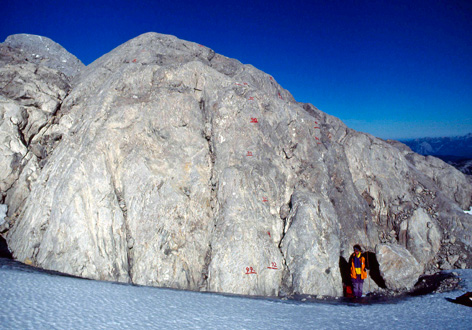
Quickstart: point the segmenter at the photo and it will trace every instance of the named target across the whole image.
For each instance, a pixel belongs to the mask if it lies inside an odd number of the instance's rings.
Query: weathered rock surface
[[[427,264],[435,257],[439,250],[441,245],[441,236],[436,223],[422,208],[418,208],[409,219],[405,220],[400,224],[399,243],[409,250],[419,263],[423,265]]]
[[[127,42],[80,71],[72,83],[60,72],[39,64],[35,74],[25,75],[48,85],[34,93],[34,106],[17,96],[26,94],[28,83],[21,73],[30,67],[23,62],[4,66],[0,79],[24,79],[25,83],[6,88],[3,109],[5,127],[4,141],[11,140],[1,152],[10,158],[6,164],[15,163],[12,158],[28,159],[17,172],[5,166],[5,188],[1,188],[9,215],[7,225],[2,229],[15,258],[21,261],[29,260],[37,266],[90,278],[187,289],[258,295],[272,295],[298,293],[340,296],[342,292],[340,260],[347,260],[355,242],[376,253],[387,287],[397,290],[411,287],[424,270],[433,271],[443,259],[470,265],[472,217],[462,212],[461,207],[470,205],[471,189],[466,177],[451,167],[437,166],[428,158],[417,159],[403,144],[389,143],[349,129],[338,119],[321,112],[312,105],[299,103],[270,76],[250,66],[217,54],[209,48],[166,35],[148,33]],[[30,105],[39,113],[34,116],[27,113]],[[398,276],[395,266],[405,270],[404,276]],[[435,170],[427,168],[430,161]]]
[[[60,134],[44,134],[56,118],[57,112],[70,89],[72,75],[78,72],[78,68],[84,65],[59,45],[44,37],[25,35],[15,35],[9,37],[0,47],[0,151],[2,156],[0,160],[0,185],[1,197],[9,206],[9,215],[15,214],[30,192],[31,184],[36,178],[45,161],[55,145],[61,138]],[[70,77],[66,76],[63,72],[70,73]],[[0,231],[5,230],[0,226]]]
[[[8,37],[4,43],[0,44],[0,66],[8,64],[21,64],[26,62],[47,67],[65,74],[68,78],[72,78],[78,74],[85,66],[79,60],[60,45],[46,37],[24,34],[16,34]]]
[[[395,290],[401,290],[410,289],[414,286],[422,272],[422,266],[408,250],[397,244],[378,244],[375,250],[379,264],[380,272],[388,288]]]

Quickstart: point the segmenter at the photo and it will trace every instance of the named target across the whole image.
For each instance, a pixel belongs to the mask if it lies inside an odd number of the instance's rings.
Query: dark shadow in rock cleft
[[[375,253],[367,251],[363,253],[366,261],[366,267],[369,271],[370,278],[381,288],[385,289],[386,287],[385,282],[380,273],[379,266]],[[352,288],[350,264],[343,256],[340,256],[339,261],[339,266],[342,280],[344,297],[352,297]]]
[[[12,255],[8,247],[6,240],[1,236],[0,237],[0,258],[2,258],[13,259]]]
[[[366,260],[366,266],[369,270],[369,274],[372,279],[380,288],[385,289],[386,285],[384,280],[380,273],[379,264],[376,257],[376,253],[367,251],[363,253],[363,254]]]

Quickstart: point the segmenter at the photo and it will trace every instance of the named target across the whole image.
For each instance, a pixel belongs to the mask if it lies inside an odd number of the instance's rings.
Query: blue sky
[[[472,0],[394,0],[256,1],[166,1],[48,1],[15,1],[2,1],[2,19],[0,23],[0,39],[4,40],[9,34],[28,33],[50,37],[87,64],[126,41],[143,33],[151,31],[174,35],[182,39],[204,44],[219,53],[252,65],[270,74],[299,101],[311,103],[323,111],[340,118],[350,127],[383,138],[401,138],[462,135],[472,131]]]

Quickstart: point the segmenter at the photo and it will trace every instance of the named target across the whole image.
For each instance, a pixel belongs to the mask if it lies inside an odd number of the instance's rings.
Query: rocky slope
[[[463,174],[439,160],[418,155],[397,141],[386,142],[369,135],[351,130],[338,119],[321,112],[312,105],[299,103],[270,76],[253,67],[217,54],[207,47],[166,35],[147,33],[127,42],[84,68],[61,71],[59,66],[31,63],[21,57],[15,47],[5,43],[0,48],[4,65],[0,66],[1,105],[1,179],[2,202],[8,205],[8,217],[0,229],[16,259],[45,268],[90,278],[186,289],[258,295],[279,295],[295,293],[341,296],[347,261],[354,243],[361,243],[369,253],[373,289],[377,285],[395,290],[410,289],[421,274],[452,267],[471,267],[472,217],[462,211],[471,205],[472,186]]]

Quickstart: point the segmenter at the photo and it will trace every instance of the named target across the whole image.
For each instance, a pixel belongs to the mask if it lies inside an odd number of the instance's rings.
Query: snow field
[[[142,287],[74,278],[55,275],[15,268],[10,265],[0,265],[0,302],[2,309],[0,316],[0,329],[346,329],[354,327],[364,329],[472,329],[472,311],[470,307],[450,303],[445,298],[454,298],[472,289],[472,270],[456,270],[464,280],[465,289],[454,292],[435,294],[398,300],[394,303],[378,304],[336,304],[259,299],[146,287]]]

